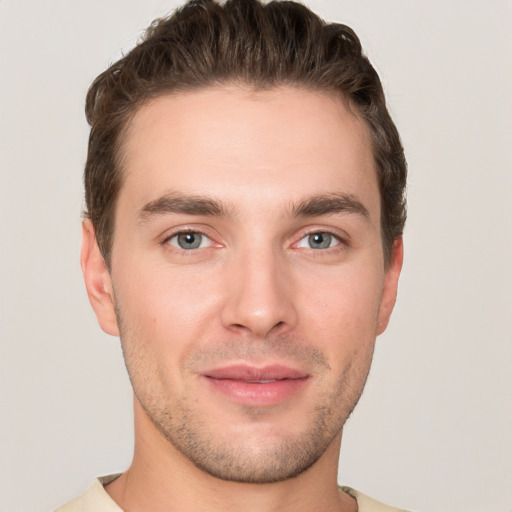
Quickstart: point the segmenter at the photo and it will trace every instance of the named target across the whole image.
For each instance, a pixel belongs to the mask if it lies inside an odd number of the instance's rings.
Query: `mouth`
[[[272,365],[261,367],[245,364],[237,364],[209,370],[202,375],[213,391],[236,403],[260,407],[276,405],[290,399],[301,392],[309,381],[311,376],[306,372],[293,368],[281,365]]]

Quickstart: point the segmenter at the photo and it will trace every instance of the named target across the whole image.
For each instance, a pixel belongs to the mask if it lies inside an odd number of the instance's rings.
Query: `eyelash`
[[[347,238],[335,233],[331,230],[325,229],[312,229],[302,233],[298,240],[291,245],[299,250],[302,249],[309,250],[311,255],[320,256],[328,251],[330,253],[345,250],[349,244]],[[162,246],[171,246],[173,250],[179,251],[184,255],[191,255],[199,249],[208,249],[212,248],[212,245],[203,248],[185,249],[170,244],[170,240],[181,235],[184,235],[188,233],[200,235],[207,238],[211,244],[217,243],[206,233],[202,229],[192,228],[185,228],[174,232],[161,241]],[[332,247],[321,248],[305,247],[297,247],[298,244],[307,237],[315,234],[328,235],[332,237],[336,240],[337,244]]]
[[[343,237],[329,229],[313,229],[302,233],[299,239],[292,245],[297,245],[303,240],[308,237],[315,234],[328,235],[334,238],[338,243],[334,246],[323,249],[319,249],[309,248],[309,250],[313,251],[315,255],[319,255],[324,252],[329,251],[343,250],[349,245],[347,237]]]
[[[193,228],[185,228],[174,232],[168,236],[163,239],[161,243],[164,246],[169,245],[174,249],[180,251],[184,254],[190,254],[196,251],[198,249],[184,249],[177,247],[171,245],[170,240],[181,235],[184,235],[188,233],[193,234],[198,234],[209,239],[213,243],[215,243],[213,239],[208,234],[203,231],[199,229]]]

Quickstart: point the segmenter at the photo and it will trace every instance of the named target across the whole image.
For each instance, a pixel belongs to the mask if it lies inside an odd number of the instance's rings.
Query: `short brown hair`
[[[342,24],[325,22],[305,6],[291,1],[273,1],[265,5],[257,0],[227,0],[223,5],[213,0],[192,0],[168,17],[157,20],[148,28],[142,41],[132,50],[95,79],[87,94],[86,115],[91,128],[84,178],[86,206],[85,215],[90,218],[95,228],[98,245],[105,260],[109,266],[113,234],[115,205],[122,183],[120,151],[123,131],[138,108],[148,100],[167,93],[193,90],[211,85],[236,82],[250,85],[258,89],[287,85],[328,92],[343,97],[367,124],[371,137],[381,197],[381,225],[385,262],[389,262],[393,241],[402,234],[406,216],[405,190],[407,167],[399,134],[387,110],[382,86],[377,73],[363,53],[359,40],[353,30]]]

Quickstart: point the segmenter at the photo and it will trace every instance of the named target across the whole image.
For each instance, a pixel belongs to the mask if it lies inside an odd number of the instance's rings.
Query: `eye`
[[[212,244],[212,240],[204,234],[199,232],[188,231],[178,233],[170,237],[166,241],[166,243],[174,247],[184,250],[193,250],[208,247]]]
[[[327,232],[315,232],[309,234],[305,236],[298,242],[297,247],[300,248],[306,248],[318,250],[322,249],[326,249],[337,246],[340,244],[339,238],[332,234]]]

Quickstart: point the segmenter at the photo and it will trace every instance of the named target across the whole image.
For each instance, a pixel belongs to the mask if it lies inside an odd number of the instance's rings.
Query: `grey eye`
[[[308,244],[310,248],[315,249],[325,249],[331,247],[333,239],[332,235],[328,233],[315,233],[308,235]]]
[[[177,235],[171,239],[171,244],[174,245],[172,242],[176,239],[176,244],[180,248],[184,250],[191,250],[196,249],[201,247],[203,239],[203,235],[201,233],[193,232],[185,232]]]

